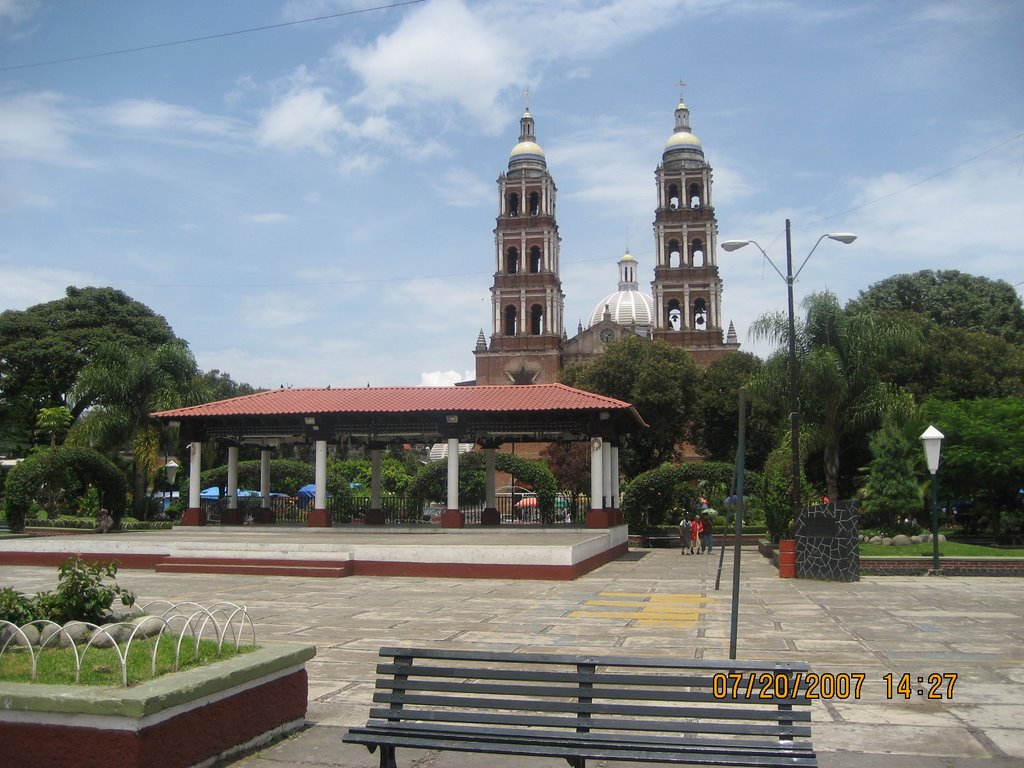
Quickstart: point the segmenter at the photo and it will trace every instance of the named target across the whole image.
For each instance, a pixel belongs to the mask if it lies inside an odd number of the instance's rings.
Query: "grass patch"
[[[1024,549],[997,548],[981,545],[953,542],[939,542],[939,551],[940,557],[985,557],[1018,558],[1024,557]],[[932,542],[896,547],[861,542],[859,549],[861,557],[911,557],[924,556],[931,557],[933,553],[933,546]]]
[[[0,656],[0,682],[15,682],[60,685],[75,685],[75,660],[73,649],[68,648],[48,648],[42,651],[35,649],[37,657],[36,678],[32,680],[30,655],[27,649],[11,644]],[[175,669],[176,636],[165,636],[157,648],[156,674],[153,674],[152,653],[155,640],[133,640],[127,657],[127,679],[130,686],[172,673]],[[78,685],[121,687],[121,661],[116,649],[91,647],[84,651],[80,645],[81,673]],[[201,640],[197,657],[194,643],[188,640],[182,644],[178,670],[206,666],[258,649],[256,645],[243,645],[236,649],[233,643],[223,643],[218,657],[216,640]]]

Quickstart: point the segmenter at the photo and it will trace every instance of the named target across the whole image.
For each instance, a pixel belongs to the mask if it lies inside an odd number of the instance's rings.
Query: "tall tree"
[[[841,310],[836,295],[825,292],[810,294],[802,303],[807,317],[796,324],[796,344],[799,373],[799,407],[801,426],[801,446],[821,453],[827,494],[832,499],[840,498],[840,480],[844,481],[843,491],[852,492],[853,466],[842,471],[842,453],[852,440],[861,440],[880,425],[884,416],[893,415],[903,419],[914,409],[910,394],[878,377],[879,361],[890,356],[908,354],[921,342],[907,327],[878,322],[874,315]],[[777,403],[788,396],[784,377],[788,371],[788,318],[781,313],[769,313],[758,318],[750,329],[753,337],[774,343],[781,348],[753,381],[752,388],[756,395]]]
[[[605,353],[594,362],[568,367],[562,372],[561,381],[571,386],[622,400],[631,403],[649,427],[626,437],[619,455],[623,473],[629,478],[676,457],[679,443],[685,438],[687,423],[693,417],[698,377],[698,369],[691,356],[678,348],[661,341],[651,341],[635,336],[627,336],[609,344]]]
[[[1014,287],[1005,281],[976,276],[953,270],[923,270],[916,273],[895,275],[872,285],[847,306],[854,312],[892,310],[907,311],[926,316],[942,327],[979,331],[1000,337],[1016,345],[1024,345],[1024,306]]]
[[[738,352],[723,356],[709,365],[700,376],[693,420],[690,426],[690,438],[699,453],[708,460],[732,463],[735,459],[738,442],[738,395],[740,387],[745,387],[762,368],[764,364],[757,356],[745,352]],[[774,447],[781,432],[785,428],[784,419],[786,413],[763,399],[750,403],[746,425],[746,467],[759,470]]]
[[[31,438],[34,420],[40,409],[67,406],[76,418],[92,403],[83,397],[70,402],[68,395],[80,372],[103,344],[117,343],[128,347],[155,347],[173,340],[175,336],[164,318],[120,291],[112,288],[82,288],[68,287],[64,298],[36,305],[23,311],[11,310],[0,313],[0,440],[21,451],[27,449],[26,440]]]
[[[172,341],[151,349],[112,344],[101,347],[79,375],[71,393],[73,403],[81,399],[92,404],[72,428],[67,439],[68,444],[83,444],[105,451],[115,451],[127,444],[132,447],[134,484],[133,515],[144,518],[146,492],[155,472],[160,451],[161,435],[158,423],[149,416],[151,412],[192,404],[199,401],[197,367],[194,359],[184,342]]]
[[[888,420],[869,442],[872,455],[867,481],[864,488],[863,501],[867,526],[882,525],[890,527],[898,526],[904,517],[916,518],[922,510],[922,492],[917,480],[915,463],[920,459],[921,449],[919,445],[913,445],[901,429]]]

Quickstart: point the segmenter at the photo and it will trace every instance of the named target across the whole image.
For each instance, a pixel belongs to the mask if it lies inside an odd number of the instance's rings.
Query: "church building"
[[[675,125],[655,172],[657,192],[654,227],[656,261],[650,295],[639,290],[638,262],[628,251],[619,261],[618,290],[599,301],[584,328],[581,322],[574,337],[568,338],[564,325],[564,303],[559,264],[560,239],[556,217],[556,187],[547,166],[545,153],[536,140],[534,120],[528,109],[520,120],[520,139],[511,151],[507,171],[498,177],[499,207],[495,230],[495,271],[491,294],[491,334],[489,343],[481,329],[475,346],[476,384],[544,384],[556,382],[563,366],[593,360],[615,339],[630,333],[663,341],[688,351],[702,367],[740,346],[732,323],[724,334],[721,313],[722,287],[716,256],[717,223],[712,202],[712,170],[705,158],[701,142],[690,130],[689,110],[681,99],[675,111]]]

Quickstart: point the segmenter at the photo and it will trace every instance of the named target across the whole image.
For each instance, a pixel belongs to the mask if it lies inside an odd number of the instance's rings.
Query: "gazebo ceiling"
[[[308,440],[387,442],[457,438],[463,442],[542,442],[564,440],[584,440],[596,435],[611,439],[647,426],[629,403],[558,384],[537,385],[355,388],[349,389],[315,388],[278,389],[200,405],[153,413],[153,417],[166,423],[179,422],[186,441],[221,439],[242,443],[268,444]]]

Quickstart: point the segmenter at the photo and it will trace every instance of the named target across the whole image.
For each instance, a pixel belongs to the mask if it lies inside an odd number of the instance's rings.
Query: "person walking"
[[[691,522],[684,515],[681,519],[679,525],[679,529],[681,544],[681,555],[687,554],[691,541]]]
[[[701,528],[702,526],[701,538],[702,548],[710,555],[713,547],[713,521],[708,513],[702,514]]]
[[[699,515],[694,515],[691,525],[690,554],[696,554],[700,547],[701,521]]]

